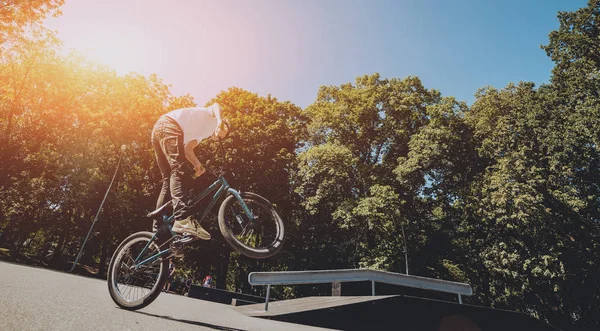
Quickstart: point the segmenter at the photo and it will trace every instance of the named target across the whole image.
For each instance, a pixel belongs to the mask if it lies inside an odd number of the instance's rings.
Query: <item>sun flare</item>
[[[89,59],[111,67],[119,74],[124,74],[130,72],[136,72],[148,74],[149,60],[158,56],[162,56],[161,52],[157,52],[157,42],[153,40],[151,34],[129,26],[116,26],[108,27],[104,25],[99,26],[88,33],[73,41],[68,47],[84,53]]]

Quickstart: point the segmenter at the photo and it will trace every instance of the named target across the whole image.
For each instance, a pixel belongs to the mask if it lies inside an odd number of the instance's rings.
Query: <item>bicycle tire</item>
[[[154,301],[161,292],[167,279],[168,269],[168,260],[161,257],[155,261],[159,269],[157,280],[148,293],[141,298],[134,300],[128,300],[124,298],[117,283],[120,279],[117,275],[117,263],[121,266],[121,260],[127,252],[126,250],[132,247],[137,242],[141,243],[145,246],[148,241],[152,238],[153,233],[149,232],[137,232],[126,238],[118,247],[112,256],[108,271],[108,287],[112,300],[120,307],[129,310],[137,310],[147,306]],[[155,242],[149,246],[150,252],[154,253],[160,251],[158,244]],[[142,289],[148,287],[137,284],[137,289],[142,288],[141,292],[144,293]],[[135,285],[128,285],[133,289]],[[137,272],[144,272],[142,271],[136,271],[129,276]],[[135,278],[134,282],[140,279]]]
[[[240,194],[245,203],[254,207],[253,213],[259,210],[266,211],[265,215],[271,219],[266,220],[260,219],[260,224],[256,221],[256,229],[264,229],[268,226],[272,226],[275,231],[270,240],[267,236],[268,243],[263,247],[253,247],[241,241],[235,234],[230,221],[234,221],[234,217],[240,216],[247,222],[247,217],[245,213],[238,211],[234,216],[228,214],[228,211],[232,211],[235,204],[239,202],[234,195],[229,195],[222,203],[219,210],[218,221],[220,230],[224,238],[232,248],[244,255],[256,259],[265,259],[274,256],[282,249],[285,237],[284,234],[284,225],[282,220],[270,202],[266,199],[256,194],[248,192],[244,192]],[[261,240],[264,239],[264,233],[261,233]],[[256,241],[260,241],[257,237]],[[235,221],[240,221],[236,218]]]

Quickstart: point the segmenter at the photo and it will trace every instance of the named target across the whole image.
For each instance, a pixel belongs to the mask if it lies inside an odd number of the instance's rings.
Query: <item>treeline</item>
[[[315,101],[305,109],[234,87],[214,97],[222,106],[234,129],[227,141],[227,169],[236,175],[229,179],[233,187],[256,192],[273,201],[285,220],[287,239],[284,251],[272,259],[256,262],[233,252],[219,236],[214,214],[205,223],[215,239],[191,247],[183,258],[182,270],[199,278],[209,272],[216,276],[218,288],[248,291],[247,272],[262,270],[300,270],[366,267],[404,273],[407,261],[411,274],[468,282],[476,293],[468,303],[520,311],[541,318],[564,330],[592,330],[600,327],[600,278],[596,276],[600,259],[600,0],[591,0],[585,9],[559,13],[560,29],[551,32],[545,50],[555,64],[550,83],[537,87],[532,83],[511,84],[502,89],[482,87],[471,106],[426,87],[415,77],[385,79],[374,73],[339,86],[321,86]],[[117,180],[105,204],[82,261],[104,274],[108,260],[119,242],[133,232],[151,229],[151,221],[142,216],[153,209],[159,189],[159,175],[149,137],[156,118],[174,108],[196,105],[191,96],[172,96],[167,85],[156,76],[118,75],[75,54],[60,56],[60,42],[39,23],[47,15],[58,14],[62,0],[32,1],[5,1],[0,8],[0,246],[14,253],[37,256],[56,266],[73,262],[112,177],[123,143],[127,148]],[[278,288],[281,298],[318,293],[322,288]],[[202,159],[215,154],[208,143],[196,149]],[[212,180],[207,176],[193,183],[198,189]],[[408,262],[404,257],[404,237],[408,248]]]

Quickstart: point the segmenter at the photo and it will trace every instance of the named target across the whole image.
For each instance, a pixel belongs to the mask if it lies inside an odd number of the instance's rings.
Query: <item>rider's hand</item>
[[[220,121],[217,126],[217,127],[213,133],[212,137],[210,137],[214,140],[218,140],[216,139],[221,138],[225,137],[228,131],[228,129],[226,125],[221,121]]]
[[[195,172],[193,176],[193,178],[197,178],[199,177],[206,171],[204,167],[200,164],[197,165],[193,167]]]

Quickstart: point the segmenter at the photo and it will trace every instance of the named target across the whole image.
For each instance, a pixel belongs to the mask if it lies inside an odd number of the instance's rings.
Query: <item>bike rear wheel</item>
[[[160,257],[153,261],[143,265],[136,269],[134,262],[151,239],[154,234],[149,232],[139,232],[131,235],[122,242],[116,250],[112,257],[108,271],[108,288],[112,299],[119,307],[130,310],[138,310],[152,303],[161,292],[167,278],[168,268],[168,262],[166,258]],[[158,253],[161,249],[156,242],[152,242],[138,261],[142,261]]]
[[[262,259],[270,257],[276,254],[281,250],[284,240],[284,226],[282,221],[270,202],[264,198],[256,194],[245,192],[240,194],[245,204],[251,210],[255,217],[255,220],[250,220],[246,214],[239,200],[233,195],[228,196],[220,206],[218,219],[219,221],[219,227],[226,241],[237,251],[246,256],[257,259]]]

